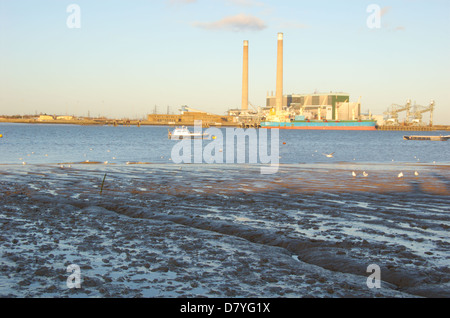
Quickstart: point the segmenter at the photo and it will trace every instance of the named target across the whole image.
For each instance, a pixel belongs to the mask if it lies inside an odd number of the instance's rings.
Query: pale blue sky
[[[450,124],[450,0],[393,0],[387,1],[337,0],[302,1],[240,0],[0,0],[0,114],[29,114],[40,113],[86,115],[116,117],[143,117],[157,106],[159,112],[176,111],[181,104],[223,115],[229,108],[240,108],[242,77],[242,43],[249,39],[250,78],[249,99],[255,106],[264,106],[267,91],[275,91],[277,32],[284,32],[284,93],[348,92],[354,102],[361,96],[363,113],[369,109],[375,114],[382,114],[392,103],[405,104],[407,98],[426,107],[432,98],[436,101],[435,124]],[[366,22],[370,14],[366,10],[371,3],[382,7],[381,29],[370,29]],[[70,15],[65,9],[72,3],[79,5],[81,12],[81,29],[70,29],[65,22]]]

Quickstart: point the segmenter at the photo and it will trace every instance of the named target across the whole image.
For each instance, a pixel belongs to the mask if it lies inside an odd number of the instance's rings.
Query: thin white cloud
[[[243,31],[249,30],[256,31],[262,30],[267,27],[264,21],[256,17],[250,15],[242,14],[243,13],[233,16],[229,16],[217,21],[211,22],[193,22],[193,26],[209,30],[220,30]]]

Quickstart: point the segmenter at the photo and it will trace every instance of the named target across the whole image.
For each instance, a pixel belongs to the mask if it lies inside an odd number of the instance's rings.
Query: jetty
[[[406,140],[412,140],[429,141],[448,141],[446,140],[450,139],[450,135],[446,136],[404,136],[403,139]]]

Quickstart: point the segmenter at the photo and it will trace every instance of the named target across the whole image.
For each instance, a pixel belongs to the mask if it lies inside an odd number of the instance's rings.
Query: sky
[[[102,116],[113,118],[143,118],[150,113],[177,113],[181,105],[223,115],[228,109],[240,108],[242,95],[243,40],[249,40],[249,102],[255,106],[265,106],[266,94],[276,90],[277,33],[284,33],[284,94],[343,92],[350,94],[350,101],[361,99],[363,113],[383,114],[392,104],[404,105],[408,99],[419,105],[427,106],[433,98],[436,104],[434,124],[450,124],[450,0],[340,0],[319,0],[313,1],[287,0],[0,0],[0,115],[19,115],[44,113],[57,115]]]

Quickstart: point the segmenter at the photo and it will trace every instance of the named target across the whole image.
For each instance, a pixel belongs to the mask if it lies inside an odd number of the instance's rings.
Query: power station
[[[148,121],[164,124],[183,124],[187,125],[196,120],[203,120],[205,125],[239,125],[243,127],[250,127],[294,129],[333,130],[374,130],[379,126],[386,125],[399,126],[398,113],[407,109],[407,119],[401,124],[406,125],[424,125],[422,121],[422,114],[430,111],[430,126],[432,126],[432,118],[435,105],[433,100],[429,107],[415,106],[413,111],[410,103],[405,107],[394,105],[384,114],[390,117],[386,119],[381,116],[365,115],[361,114],[361,97],[355,102],[351,102],[349,93],[338,92],[301,94],[283,94],[283,56],[284,34],[280,32],[277,35],[277,49],[275,93],[267,94],[265,107],[255,107],[249,100],[249,40],[243,40],[242,89],[241,109],[230,109],[227,116],[214,115],[185,106],[180,109],[182,115],[148,115]]]
[[[350,102],[350,95],[346,93],[337,93],[333,92],[327,93],[297,94],[283,95],[283,48],[284,34],[280,32],[277,36],[276,89],[275,94],[267,94],[265,107],[255,107],[248,102],[248,81],[249,77],[248,70],[248,40],[244,41],[242,101],[242,106],[240,110],[230,110],[228,114],[235,117],[246,127],[279,128],[285,129],[362,130],[375,130],[377,126],[377,120],[384,123],[383,119],[373,115],[361,115],[361,95],[357,102]],[[421,125],[422,113],[430,111],[430,124],[431,126],[434,107],[434,100],[429,107],[415,107],[414,118],[411,122],[415,125]],[[248,105],[252,106],[253,110],[249,110]],[[394,120],[397,119],[394,113]]]

